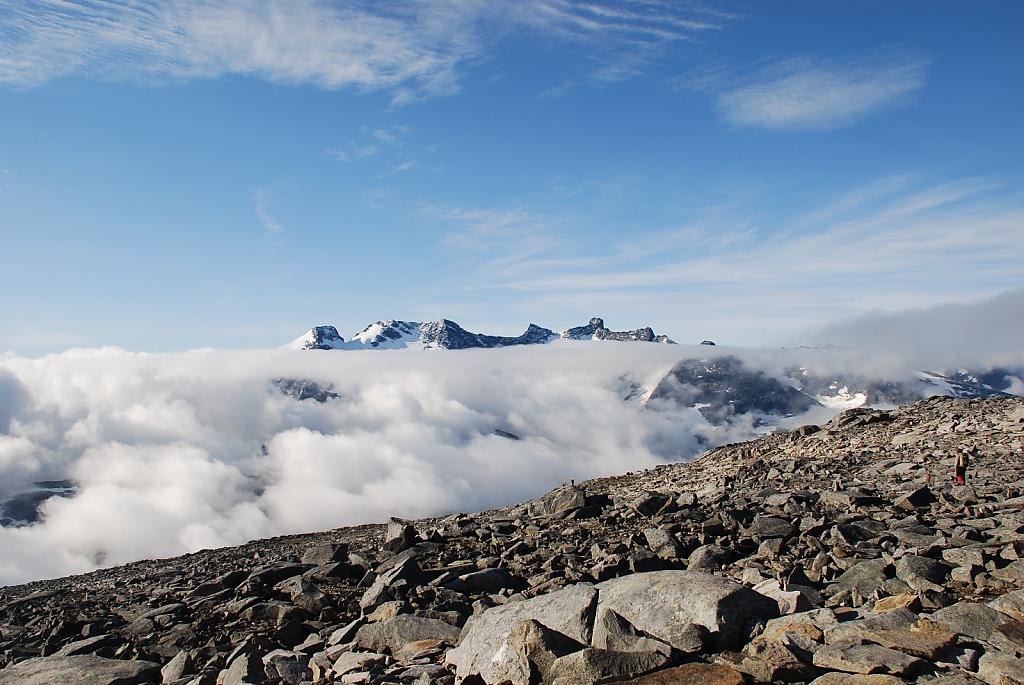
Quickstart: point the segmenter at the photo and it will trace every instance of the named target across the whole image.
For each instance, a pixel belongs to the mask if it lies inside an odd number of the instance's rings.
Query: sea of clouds
[[[715,432],[696,411],[654,412],[622,399],[632,384],[653,384],[685,353],[681,348],[643,344],[566,343],[540,347],[444,352],[396,351],[341,352],[251,351],[197,351],[174,354],[143,354],[114,349],[79,350],[33,359],[0,354],[0,498],[32,488],[36,480],[73,479],[79,485],[76,496],[45,501],[40,524],[0,530],[0,585],[82,571],[141,558],[172,555],[280,534],[327,529],[348,524],[488,508],[533,497],[564,481],[622,472],[694,456]],[[313,379],[341,396],[323,403],[295,400],[273,386],[276,378]],[[494,433],[496,428],[522,437],[517,441]]]
[[[710,446],[752,437],[760,430],[751,417],[738,417],[729,427],[711,427],[694,408],[651,409],[625,397],[652,386],[680,359],[730,353],[740,355],[748,365],[776,375],[795,365],[813,366],[818,373],[864,371],[892,380],[908,379],[919,366],[919,355],[808,349],[743,350],[641,343],[559,342],[549,345],[486,350],[438,351],[369,351],[203,350],[171,354],[144,354],[115,349],[74,350],[35,359],[0,353],[0,498],[32,488],[37,480],[73,479],[79,487],[74,497],[47,499],[38,524],[0,529],[0,585],[73,573],[144,558],[168,556],[275,535],[328,529],[350,524],[491,508],[532,498],[565,481],[614,474],[693,457]],[[308,379],[332,388],[340,396],[323,403],[286,396],[273,384],[276,378]],[[832,416],[829,410],[818,409],[789,423],[821,422]],[[517,435],[518,441],[495,433],[496,429]]]

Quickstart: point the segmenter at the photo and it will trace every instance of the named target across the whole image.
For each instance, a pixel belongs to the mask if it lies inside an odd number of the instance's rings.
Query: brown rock
[[[906,681],[890,675],[874,674],[867,675],[863,674],[854,674],[833,672],[823,675],[811,682],[811,685],[903,685]]]
[[[822,668],[860,674],[888,674],[902,676],[924,665],[924,660],[878,645],[868,644],[843,647],[829,645],[821,648],[814,653],[813,660],[814,665]]]
[[[744,685],[743,676],[736,670],[728,666],[720,664],[713,664],[692,663],[659,671],[624,682],[623,685]],[[880,682],[878,685],[887,685]]]
[[[874,606],[874,612],[882,612],[891,611],[897,609],[908,609],[916,612],[920,610],[920,601],[917,594],[900,594],[879,599]]]

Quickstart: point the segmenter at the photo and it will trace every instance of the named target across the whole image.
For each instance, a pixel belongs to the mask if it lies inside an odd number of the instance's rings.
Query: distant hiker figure
[[[971,457],[977,455],[977,448],[965,448],[957,455],[954,467],[954,477],[958,485],[964,485],[966,480],[966,473],[969,466]]]

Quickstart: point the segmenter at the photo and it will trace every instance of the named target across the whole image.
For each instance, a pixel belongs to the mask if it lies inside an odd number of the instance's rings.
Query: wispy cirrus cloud
[[[221,0],[142,1],[122,4],[93,0],[13,0],[0,10],[0,85],[31,87],[59,77],[80,74],[98,78],[163,81],[243,75],[286,84],[306,84],[325,89],[387,90],[396,104],[457,92],[466,65],[477,59],[509,33],[523,30],[575,45],[609,69],[609,74],[626,76],[619,66],[658,45],[685,39],[723,24],[728,17],[656,0],[573,2],[566,0],[526,0],[516,3],[482,0],[454,4],[445,0],[404,0],[397,2],[302,0]]]
[[[873,308],[888,310],[984,296],[1019,285],[1024,249],[1024,201],[992,178],[971,178],[928,184],[914,174],[876,179],[828,201],[818,209],[780,220],[764,221],[738,207],[712,207],[692,223],[663,230],[642,231],[637,227],[624,228],[622,241],[608,245],[552,239],[548,247],[520,255],[512,250],[478,261],[474,288],[486,293],[509,292],[536,308],[589,311],[597,301],[614,313],[647,311],[660,318],[682,306],[687,314],[676,321],[663,319],[660,326],[685,332],[699,321],[738,336],[762,336]]]
[[[258,188],[252,192],[252,198],[254,211],[260,223],[264,229],[265,235],[270,236],[276,235],[284,231],[284,226],[271,214],[270,205],[272,200],[272,196],[271,192],[264,188]]]
[[[523,257],[553,248],[556,243],[552,230],[558,224],[557,220],[524,207],[464,207],[423,203],[417,209],[417,213],[425,217],[443,222],[447,226],[441,242],[448,247],[464,249],[482,253],[494,252],[507,253],[509,247],[516,246],[529,249],[516,249],[514,253]]]
[[[738,126],[778,130],[830,130],[845,127],[882,110],[903,104],[926,84],[930,59],[915,53],[884,51],[879,53],[829,60],[812,57],[799,57],[764,63],[746,70],[726,69],[710,69],[691,79],[688,86],[714,93],[716,109],[726,121]]]

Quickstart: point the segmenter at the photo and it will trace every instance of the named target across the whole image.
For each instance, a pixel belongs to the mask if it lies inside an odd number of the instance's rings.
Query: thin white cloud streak
[[[968,179],[926,186],[912,175],[881,178],[843,194],[817,209],[769,221],[745,215],[740,207],[712,207],[690,224],[661,231],[644,231],[629,226],[628,238],[610,246],[573,239],[564,228],[575,220],[571,216],[542,227],[517,250],[507,237],[516,232],[469,234],[482,243],[467,250],[462,285],[481,298],[503,293],[515,300],[519,312],[547,311],[565,319],[577,319],[597,311],[608,317],[644,312],[644,322],[686,340],[718,337],[738,344],[761,345],[834,317],[852,315],[874,308],[889,310],[984,297],[1018,285],[1024,252],[1024,206],[1020,197],[991,179]],[[532,208],[520,207],[514,220],[534,215]],[[450,237],[445,242],[450,247],[462,247]]]
[[[846,290],[873,283],[882,288],[891,288],[899,280],[925,282],[943,280],[955,272],[962,281],[977,282],[1017,272],[1024,253],[1024,209],[1016,198],[993,194],[994,184],[986,179],[968,179],[888,196],[878,204],[876,191],[866,193],[864,202],[846,198],[841,209],[833,205],[795,220],[800,230],[762,229],[748,218],[728,225],[723,217],[717,231],[710,225],[698,225],[639,235],[610,253],[514,263],[497,270],[490,262],[480,269],[495,286],[521,291],[554,290],[585,291],[602,288],[631,288],[672,286],[764,288],[777,284],[811,288],[842,280]],[[663,259],[653,264],[643,258],[652,255],[660,243]]]
[[[481,0],[458,3],[434,0],[380,4],[359,0],[337,3],[308,0],[244,2],[240,1],[183,0],[172,3],[149,1],[127,4],[92,1],[17,0],[0,11],[0,84],[29,88],[62,76],[82,74],[100,78],[162,81],[244,75],[285,84],[307,84],[326,89],[388,90],[395,105],[455,93],[465,68],[510,32],[525,30],[582,46],[587,53],[599,56],[615,51],[618,61],[666,42],[674,41],[720,26],[728,18],[675,8],[672,3],[648,2],[576,4],[562,0],[531,0],[515,3]]]
[[[263,189],[258,189],[252,193],[253,198],[254,210],[258,220],[264,229],[265,235],[271,236],[279,234],[284,230],[284,226],[271,214],[269,206],[271,199],[271,194],[267,191]]]
[[[693,85],[716,92],[716,107],[725,120],[735,125],[773,130],[827,130],[845,127],[875,113],[907,102],[910,96],[925,85],[930,60],[919,55],[890,53],[853,57],[838,62],[806,57],[790,59],[758,67],[752,73],[736,76],[706,75]]]
[[[532,258],[557,247],[558,242],[554,236],[554,230],[560,221],[522,207],[464,207],[444,205],[422,204],[416,209],[417,214],[430,219],[443,222],[447,227],[441,242],[446,247],[500,255],[489,259],[489,265],[496,267],[511,266],[527,263]]]

